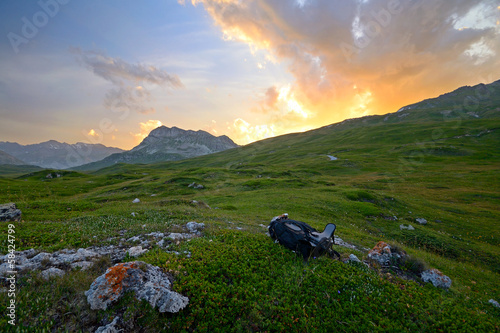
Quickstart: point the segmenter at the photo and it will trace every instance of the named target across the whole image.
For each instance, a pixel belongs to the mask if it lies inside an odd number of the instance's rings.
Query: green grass
[[[359,120],[310,132],[282,136],[224,152],[182,161],[144,165],[118,165],[90,173],[62,172],[60,178],[45,178],[54,170],[35,171],[23,177],[10,170],[12,176],[0,178],[0,202],[15,202],[23,212],[23,221],[16,223],[16,245],[19,250],[31,248],[48,251],[118,242],[120,231],[126,230],[125,238],[154,231],[169,232],[190,221],[204,222],[207,226],[203,236],[171,247],[191,252],[191,257],[175,256],[155,247],[139,259],[163,268],[175,276],[174,289],[190,298],[189,307],[177,314],[160,314],[146,304],[133,301],[130,295],[105,312],[91,311],[83,295],[93,279],[104,272],[106,265],[99,265],[88,273],[74,271],[49,283],[41,280],[36,272],[20,279],[18,295],[18,327],[28,331],[85,331],[99,326],[117,312],[125,317],[131,331],[232,331],[325,331],[499,331],[500,311],[487,302],[491,299],[500,300],[500,224],[500,184],[498,176],[500,161],[500,120],[487,110],[488,120],[460,117],[453,122],[414,113],[415,121],[383,121],[384,117]],[[336,223],[338,236],[360,247],[371,248],[381,239],[395,245],[430,267],[436,267],[454,280],[448,292],[367,269],[362,265],[347,265],[324,257],[304,265],[297,256],[272,242],[260,224],[267,225],[272,217],[285,212],[321,230],[328,223]],[[363,257],[366,253],[335,246],[344,257],[351,253]],[[1,251],[7,252],[5,224],[0,236]],[[5,313],[8,297],[0,293],[0,312]],[[415,231],[400,230],[399,224],[414,225]],[[15,332],[1,316],[0,326]],[[187,188],[193,182],[204,185],[204,189]],[[425,218],[429,223],[419,226],[416,218]],[[331,161],[326,155],[335,155],[339,160]],[[141,203],[131,204],[137,196]]]

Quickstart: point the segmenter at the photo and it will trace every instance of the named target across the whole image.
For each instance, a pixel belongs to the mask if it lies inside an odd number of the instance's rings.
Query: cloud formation
[[[70,51],[77,56],[78,61],[90,71],[96,75],[113,84],[113,88],[106,92],[104,100],[104,106],[110,110],[131,111],[143,114],[154,113],[155,109],[145,104],[153,99],[150,90],[144,87],[147,85],[154,85],[172,88],[182,88],[183,84],[179,78],[153,66],[149,66],[141,64],[131,64],[119,58],[113,58],[108,56],[101,52],[93,51],[84,51],[79,48],[72,48]]]
[[[263,95],[259,105],[269,113],[268,126],[274,124],[274,135],[296,130],[302,130],[306,124],[312,128],[349,118],[370,114],[382,114],[395,111],[400,107],[456,88],[462,85],[495,80],[500,76],[500,27],[498,23],[500,10],[497,1],[457,0],[321,0],[299,1],[265,0],[192,0],[193,5],[202,4],[227,39],[247,43],[254,50],[263,50],[269,53],[269,58],[286,63],[294,79],[286,96],[282,96],[283,106],[276,108],[282,87],[270,87]],[[242,119],[235,122],[234,128],[242,128],[241,136],[248,136],[249,128],[262,125],[248,123]],[[297,116],[283,119],[283,108],[289,111],[285,114]]]
[[[137,133],[131,133],[134,137],[137,144],[138,144],[148,136],[151,131],[163,125],[161,121],[159,120],[149,120],[146,122],[141,122],[139,123],[140,131]]]

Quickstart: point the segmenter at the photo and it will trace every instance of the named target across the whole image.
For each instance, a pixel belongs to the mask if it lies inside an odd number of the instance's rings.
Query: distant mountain
[[[0,142],[0,149],[10,155],[24,162],[23,164],[36,165],[44,168],[57,169],[65,169],[100,160],[114,153],[119,153],[124,151],[118,148],[107,147],[101,144],[90,144],[78,142],[74,144],[61,143],[57,141],[51,140],[43,143],[25,145],[21,145],[17,143],[9,142]]]
[[[19,159],[15,158],[15,157],[8,154],[3,151],[0,150],[0,165],[6,164],[7,165],[25,165],[26,163]]]
[[[195,131],[189,130],[185,130],[175,127],[170,128],[165,126],[161,126],[153,130],[140,144],[129,151],[111,155],[100,161],[73,168],[77,170],[95,170],[119,163],[128,163],[132,164],[141,163],[151,163],[163,161],[174,161],[218,152],[233,148],[238,147],[230,138],[224,135],[216,137],[207,132],[201,130]]]

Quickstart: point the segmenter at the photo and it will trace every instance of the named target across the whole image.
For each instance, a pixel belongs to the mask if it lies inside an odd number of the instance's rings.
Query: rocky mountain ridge
[[[129,151],[111,155],[100,161],[88,164],[75,168],[75,170],[95,170],[119,163],[128,163],[132,164],[143,163],[151,163],[165,161],[174,161],[204,155],[210,154],[238,147],[230,138],[224,135],[217,137],[203,130],[194,131],[181,129],[175,126],[170,128],[165,126],[160,126],[152,131],[140,144]]]
[[[45,142],[35,144],[23,145],[13,142],[0,142],[0,150],[23,162],[22,164],[39,166],[44,168],[57,169],[65,169],[100,160],[114,153],[124,152],[120,148],[108,147],[101,144],[92,144],[80,142],[74,144],[62,143],[54,140],[50,140]]]

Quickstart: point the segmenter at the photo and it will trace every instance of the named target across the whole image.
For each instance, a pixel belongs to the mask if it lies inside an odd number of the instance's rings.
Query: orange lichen
[[[120,294],[123,288],[123,283],[122,285],[123,280],[127,275],[128,269],[133,268],[137,268],[136,263],[120,263],[108,269],[108,271],[105,275],[105,277],[111,287],[113,293],[117,295]]]
[[[370,252],[373,253],[377,253],[381,254],[385,252],[390,254],[391,253],[390,248],[388,244],[380,240]]]

